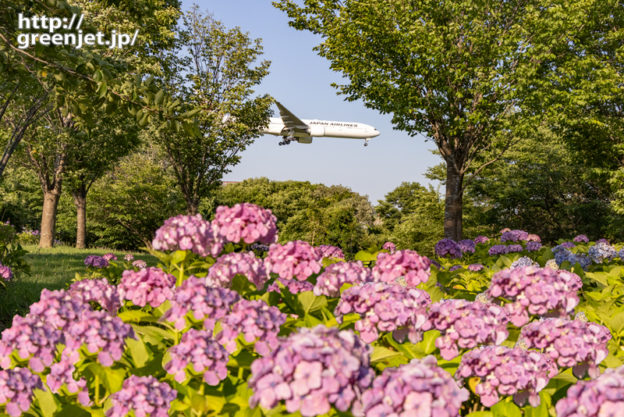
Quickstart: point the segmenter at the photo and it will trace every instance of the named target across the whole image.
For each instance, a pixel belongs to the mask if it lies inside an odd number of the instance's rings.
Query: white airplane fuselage
[[[301,139],[300,142],[304,142],[305,139],[310,139],[313,137],[326,137],[356,139],[370,139],[379,135],[379,132],[374,127],[362,123],[352,122],[301,119],[308,126],[302,126],[302,130],[289,129],[284,123],[281,118],[270,118],[270,124],[264,129],[264,133],[279,136]]]

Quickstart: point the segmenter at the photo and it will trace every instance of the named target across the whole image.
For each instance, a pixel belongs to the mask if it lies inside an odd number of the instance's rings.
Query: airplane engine
[[[323,126],[313,125],[309,128],[309,135],[312,136],[324,136],[325,134],[325,129]]]

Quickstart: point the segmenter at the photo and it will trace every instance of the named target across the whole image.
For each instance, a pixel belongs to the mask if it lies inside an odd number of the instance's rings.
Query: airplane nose
[[[373,137],[379,136],[380,134],[380,133],[377,129],[373,129],[374,133]]]

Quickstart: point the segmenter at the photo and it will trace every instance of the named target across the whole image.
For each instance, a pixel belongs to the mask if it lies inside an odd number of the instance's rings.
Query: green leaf
[[[327,301],[325,296],[317,296],[311,291],[306,291],[298,294],[297,298],[303,309],[305,315],[310,313],[315,312],[320,310],[327,305]]]
[[[403,356],[401,353],[382,346],[373,346],[374,350],[371,356],[371,364],[377,363],[379,362],[391,360]]]
[[[613,335],[617,337],[624,329],[624,311],[623,311],[614,315],[614,316],[607,320],[607,324],[608,326],[611,330],[613,334]]]
[[[500,401],[490,408],[491,412],[492,410],[493,417],[522,417],[523,415],[522,411],[517,405],[512,402],[506,401]]]
[[[493,417],[493,413],[490,411],[474,411],[465,416],[468,417]]]
[[[55,413],[58,408],[58,403],[53,394],[49,391],[45,390],[35,389],[34,391],[34,395],[40,407],[44,417],[54,417]]]
[[[173,265],[177,265],[183,262],[186,258],[189,252],[181,250],[177,250],[172,254],[171,258],[171,262]]]
[[[147,348],[145,344],[142,340],[138,340],[130,338],[126,339],[126,346],[128,347],[131,356],[136,367],[140,368],[144,366],[148,361],[150,359],[150,355]]]

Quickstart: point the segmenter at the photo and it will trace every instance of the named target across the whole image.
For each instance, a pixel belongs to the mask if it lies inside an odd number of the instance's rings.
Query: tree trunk
[[[463,183],[463,175],[458,172],[453,163],[447,161],[447,170],[444,219],[444,237],[458,241],[462,239],[462,229]]]
[[[86,249],[86,207],[87,203],[86,198],[86,191],[83,187],[78,189],[74,190],[72,194],[74,199],[74,203],[76,208],[77,217],[76,234],[76,248],[81,249]]]
[[[186,201],[187,211],[187,215],[194,215],[198,214],[199,202],[194,199],[187,199]]]
[[[60,194],[60,190],[59,188],[44,192],[44,198],[41,223],[40,240],[39,247],[44,248],[48,248],[53,247],[54,243],[55,230],[57,210]]]

